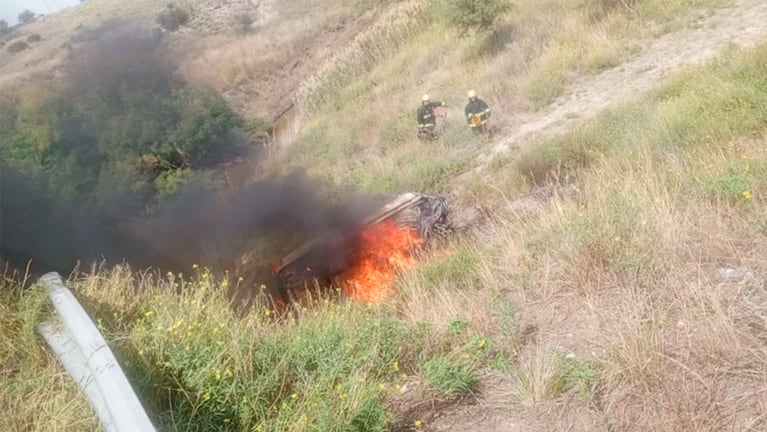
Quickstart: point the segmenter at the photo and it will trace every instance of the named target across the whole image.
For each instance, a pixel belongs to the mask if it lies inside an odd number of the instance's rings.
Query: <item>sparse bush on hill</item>
[[[243,35],[247,34],[252,29],[252,25],[254,21],[253,17],[248,14],[239,14],[234,18],[233,22],[234,28],[236,33]]]
[[[27,36],[26,41],[30,43],[36,42],[41,40],[42,39],[40,35],[35,33],[36,34],[31,34]]]
[[[492,29],[495,24],[500,20],[504,13],[508,12],[512,7],[512,3],[508,0],[486,0],[482,1],[468,0],[446,0],[446,8],[450,25],[458,29],[461,34],[466,34],[471,31],[477,32]]]
[[[7,21],[3,20],[0,20],[0,36],[2,36],[10,32],[11,30],[10,26],[8,25]]]
[[[159,25],[164,29],[172,32],[187,24],[189,20],[189,13],[185,10],[180,8],[171,2],[163,11],[159,13],[156,20]]]
[[[33,12],[29,10],[25,10],[20,13],[19,13],[17,18],[20,24],[25,24],[32,21],[36,16],[37,15]]]
[[[30,47],[29,46],[29,45],[26,41],[18,40],[14,42],[10,44],[9,44],[6,50],[11,53],[16,53],[24,50]]]

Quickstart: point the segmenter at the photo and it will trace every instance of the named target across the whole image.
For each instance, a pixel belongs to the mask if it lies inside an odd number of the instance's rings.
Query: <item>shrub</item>
[[[250,15],[246,14],[239,14],[234,19],[234,26],[236,33],[243,35],[248,33],[251,30],[254,19]]]
[[[462,35],[467,33],[472,30],[478,32],[491,29],[503,14],[511,9],[511,3],[507,0],[487,0],[479,2],[472,0],[448,0],[447,5],[448,20],[451,25],[457,28]]]
[[[40,40],[41,40],[41,36],[38,34],[31,34],[25,39],[30,43],[36,42]]]
[[[18,14],[18,20],[20,24],[24,24],[30,22],[35,18],[36,14],[33,12],[29,10],[25,10]]]
[[[171,3],[167,5],[166,9],[159,13],[157,17],[157,23],[164,29],[172,32],[177,30],[182,26],[187,24],[189,20],[189,16],[188,12],[178,7]]]
[[[20,40],[19,40],[12,43],[7,47],[7,51],[11,53],[16,53],[28,48],[29,48],[29,44],[27,42]]]

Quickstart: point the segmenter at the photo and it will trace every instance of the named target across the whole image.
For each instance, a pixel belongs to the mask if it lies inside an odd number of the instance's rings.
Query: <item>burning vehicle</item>
[[[283,257],[273,270],[276,280],[279,301],[286,303],[296,302],[314,288],[334,288],[342,291],[347,298],[369,303],[379,303],[385,299],[397,272],[412,266],[415,260],[415,252],[428,244],[432,239],[441,237],[450,232],[448,217],[448,204],[446,198],[409,192],[402,194],[375,210],[362,220],[354,229],[330,231],[312,240]]]

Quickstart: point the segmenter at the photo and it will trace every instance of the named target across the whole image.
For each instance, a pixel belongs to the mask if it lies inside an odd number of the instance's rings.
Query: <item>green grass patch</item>
[[[556,356],[556,360],[560,365],[561,375],[560,382],[557,384],[561,392],[568,391],[573,391],[581,398],[587,401],[591,401],[596,395],[601,385],[602,373],[603,368],[598,362],[591,360],[582,360],[577,358],[573,355],[566,355],[560,354]]]
[[[443,337],[451,337],[464,340],[463,344],[455,346],[450,352],[427,359],[418,365],[418,371],[430,388],[442,395],[453,396],[467,393],[475,389],[480,382],[478,373],[488,362],[495,353],[494,343],[487,337],[480,334],[467,334],[460,319],[453,319],[447,332]]]
[[[475,288],[479,280],[477,250],[468,245],[460,245],[458,249],[444,256],[429,260],[419,271],[426,289],[435,289],[441,287],[449,287],[457,289],[466,289]]]
[[[443,356],[425,362],[421,364],[420,369],[421,373],[428,384],[432,386],[442,394],[449,395],[453,395],[465,393],[471,390],[480,382],[472,367],[464,362],[449,357]]]

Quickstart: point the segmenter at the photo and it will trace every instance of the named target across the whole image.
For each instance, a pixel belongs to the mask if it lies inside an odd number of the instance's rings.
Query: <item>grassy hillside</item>
[[[372,193],[411,190],[448,194],[458,214],[471,204],[492,208],[489,220],[426,255],[415,268],[399,275],[394,295],[381,306],[365,305],[329,297],[277,317],[262,298],[245,312],[234,310],[226,299],[242,280],[196,265],[183,274],[148,275],[124,269],[99,270],[69,283],[104,331],[157,424],[167,430],[337,430],[370,431],[505,430],[668,431],[762,430],[765,426],[767,355],[764,345],[767,310],[767,200],[767,44],[748,49],[731,48],[707,64],[686,67],[658,83],[654,90],[612,107],[554,137],[534,139],[482,166],[476,159],[483,146],[466,129],[461,112],[466,89],[474,88],[494,107],[493,123],[505,134],[520,116],[533,116],[565,93],[573,80],[617,66],[638,55],[647,40],[700,22],[714,2],[518,0],[493,31],[461,39],[450,24],[448,2],[400,2],[387,18],[325,64],[299,91],[301,132],[278,152],[267,176],[299,165],[349,188]],[[6,278],[0,297],[0,430],[94,430],[96,417],[83,418],[88,407],[33,327],[50,313],[41,286],[22,293],[16,283]],[[420,144],[414,137],[414,110],[422,92],[449,103],[441,140]]]

